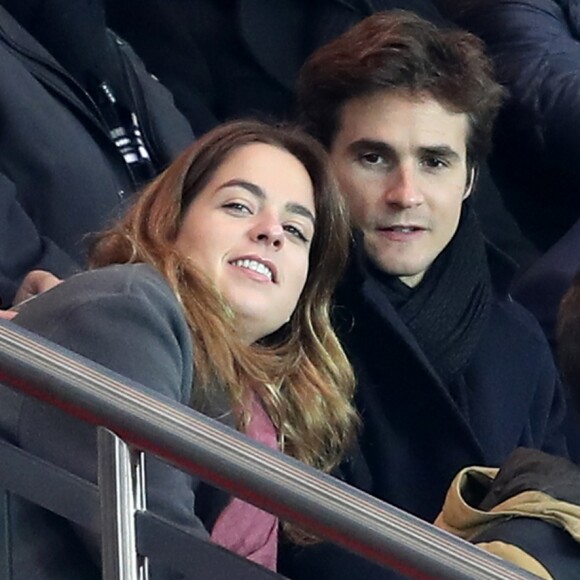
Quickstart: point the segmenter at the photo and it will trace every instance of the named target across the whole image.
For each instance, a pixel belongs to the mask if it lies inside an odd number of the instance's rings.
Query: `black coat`
[[[93,101],[40,44],[36,41],[0,6],[0,296],[5,306],[10,304],[22,277],[31,269],[44,268],[64,278],[84,266],[87,234],[99,231],[117,214],[125,199],[133,193],[135,186],[122,156],[113,142]],[[122,68],[154,167],[159,172],[193,139],[189,124],[175,108],[170,93],[148,74],[129,46],[111,34],[109,40]]]
[[[553,348],[555,344],[556,323],[560,301],[570,287],[575,276],[580,269],[580,221],[578,221],[563,237],[529,268],[519,276],[512,286],[511,291],[512,296],[535,315]]]
[[[543,330],[555,354],[556,350],[556,326],[559,304],[580,269],[580,221],[578,221],[557,243],[518,278],[511,288],[511,294],[515,300],[522,304],[535,316]],[[580,463],[580,411],[569,405],[566,419],[570,456],[576,463]]]
[[[496,291],[488,321],[475,354],[466,371],[468,417],[460,411],[424,353],[387,298],[378,281],[353,262],[337,295],[335,311],[339,322],[341,339],[354,366],[357,382],[356,400],[362,419],[359,447],[342,467],[341,475],[347,482],[427,521],[433,521],[442,507],[447,489],[458,471],[468,465],[499,466],[517,446],[530,447],[561,455],[568,455],[562,423],[565,406],[561,385],[550,351],[542,332],[532,315],[505,295],[505,268],[501,261],[493,259]],[[313,580],[323,577],[338,580],[361,577],[384,580],[392,578],[395,574],[328,544],[283,552],[280,571],[297,580]]]
[[[364,424],[360,440],[362,454],[370,476],[366,483],[355,481],[363,471],[356,468],[347,476],[360,485],[366,485],[372,494],[431,522],[443,503],[445,492],[457,471],[467,465],[499,466],[516,446],[531,447],[558,454],[566,454],[566,446],[561,428],[564,408],[561,385],[548,345],[536,321],[525,309],[498,293],[492,301],[491,311],[475,354],[464,375],[467,388],[467,417],[458,408],[430,362],[383,292],[377,279],[351,272],[338,296],[337,304],[353,321],[340,335],[353,363],[358,381],[357,402]],[[411,368],[415,380],[409,382]]]

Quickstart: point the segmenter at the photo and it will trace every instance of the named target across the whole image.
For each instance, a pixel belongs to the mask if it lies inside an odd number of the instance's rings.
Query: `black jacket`
[[[535,316],[543,330],[554,353],[556,353],[556,327],[559,305],[565,293],[570,287],[575,276],[580,269],[580,221],[578,221],[560,240],[517,279],[511,288],[511,294],[515,300],[522,304]],[[580,413],[571,403],[568,407],[566,426],[570,456],[576,463],[580,463]]]
[[[341,339],[354,366],[357,382],[356,401],[362,420],[359,447],[342,466],[340,474],[345,481],[432,523],[442,507],[448,487],[459,469],[471,465],[498,466],[520,445],[562,455],[568,455],[562,423],[565,406],[560,381],[544,336],[533,316],[506,296],[506,280],[509,270],[493,251],[490,256],[495,286],[490,315],[475,354],[466,372],[468,419],[458,408],[430,362],[387,298],[378,281],[353,259],[336,298],[335,314],[338,319]],[[297,580],[313,580],[323,577],[339,580],[358,577],[386,580],[397,577],[394,573],[328,544],[322,544],[311,548],[283,551],[280,571]]]
[[[44,268],[64,278],[84,266],[87,234],[98,231],[116,216],[125,199],[133,193],[136,186],[93,101],[40,44],[35,41],[4,9],[0,7],[0,186],[0,296],[4,306],[9,305],[22,278],[31,269]],[[150,76],[128,45],[112,34],[108,37],[114,51],[122,65],[128,90],[156,171],[163,169],[194,138],[189,125],[175,108],[170,93]]]
[[[525,446],[565,455],[567,451],[561,427],[564,407],[561,385],[548,345],[535,319],[523,308],[506,297],[503,283],[499,281],[499,262],[495,260],[496,292],[488,319],[475,353],[464,375],[467,388],[467,417],[458,408],[430,362],[387,298],[376,279],[353,263],[337,298],[337,308],[342,309],[341,337],[354,366],[357,379],[357,403],[364,425],[360,440],[364,470],[355,465],[346,476],[358,485],[366,485],[373,495],[432,522],[441,507],[447,488],[457,471],[467,465],[499,466],[516,446]],[[416,379],[412,383],[408,379],[411,368]]]

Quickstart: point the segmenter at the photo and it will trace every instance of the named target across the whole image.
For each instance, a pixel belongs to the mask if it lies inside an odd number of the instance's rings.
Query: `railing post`
[[[136,548],[135,514],[137,510],[145,510],[145,487],[144,456],[142,452],[132,451],[127,444],[111,431],[102,427],[98,428],[98,478],[100,494],[101,514],[102,576],[103,580],[148,580],[148,560],[138,554]]]

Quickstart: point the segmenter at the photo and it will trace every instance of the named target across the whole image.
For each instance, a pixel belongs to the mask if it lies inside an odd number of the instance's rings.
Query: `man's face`
[[[451,112],[428,95],[423,98],[402,93],[384,91],[348,101],[342,109],[339,128],[330,151],[332,161],[342,190],[348,199],[354,223],[363,233],[366,253],[377,267],[412,287],[419,283],[427,270],[452,238],[458,226],[462,203],[469,193],[466,157],[466,144],[468,132],[467,114]]]

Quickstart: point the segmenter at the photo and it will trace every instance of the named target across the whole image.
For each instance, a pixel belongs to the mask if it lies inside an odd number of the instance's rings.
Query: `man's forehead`
[[[365,140],[388,144],[394,146],[398,140],[412,140],[417,147],[439,147],[444,146],[460,150],[464,149],[467,141],[469,122],[468,114],[453,111],[430,95],[412,95],[407,92],[384,90],[351,99],[344,104],[340,111],[333,147],[340,141],[343,147],[357,141]]]

